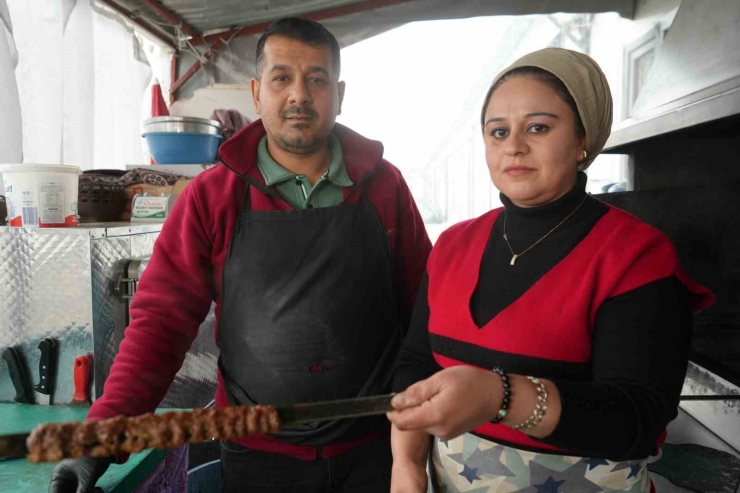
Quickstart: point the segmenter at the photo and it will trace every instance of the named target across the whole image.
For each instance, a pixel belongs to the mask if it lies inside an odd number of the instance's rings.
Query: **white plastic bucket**
[[[8,224],[13,227],[38,227],[42,228],[65,227],[75,227],[78,223],[77,207],[78,197],[78,183],[81,172],[78,167],[61,165],[21,164],[0,165],[0,172],[3,176],[4,190],[8,211]]]

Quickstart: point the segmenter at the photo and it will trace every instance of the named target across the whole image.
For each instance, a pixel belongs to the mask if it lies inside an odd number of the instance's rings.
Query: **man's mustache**
[[[313,108],[309,107],[293,107],[285,109],[281,113],[281,117],[285,119],[296,116],[307,116],[314,120],[318,117],[317,112]]]

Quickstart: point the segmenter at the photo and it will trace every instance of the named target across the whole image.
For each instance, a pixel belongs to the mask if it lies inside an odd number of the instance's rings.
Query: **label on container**
[[[134,199],[132,207],[132,219],[145,219],[150,220],[165,219],[169,211],[170,196],[160,197],[137,196]]]
[[[21,210],[22,224],[25,226],[37,227],[39,225],[38,208],[33,193],[29,190],[23,190],[21,194]]]
[[[58,183],[41,183],[39,186],[39,193],[40,205],[39,218],[42,223],[47,224],[61,224],[65,222],[64,206],[65,188],[64,184]]]
[[[22,207],[22,224],[26,226],[30,226],[35,227],[39,225],[38,208],[34,207]]]
[[[11,227],[36,227],[45,228],[77,226],[78,221],[77,212],[77,199],[78,175],[74,173],[48,171],[38,172],[30,168],[28,172],[24,171],[7,171],[3,173],[3,178],[5,187],[6,203],[8,210],[8,222]]]

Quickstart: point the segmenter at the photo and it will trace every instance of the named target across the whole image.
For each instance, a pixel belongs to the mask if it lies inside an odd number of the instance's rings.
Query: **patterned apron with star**
[[[613,492],[650,493],[651,485],[647,468],[647,459],[641,460],[616,462],[603,459],[567,456],[526,451],[504,446],[467,433],[454,439],[448,440],[434,439],[431,457],[430,474],[435,493],[609,493]]]

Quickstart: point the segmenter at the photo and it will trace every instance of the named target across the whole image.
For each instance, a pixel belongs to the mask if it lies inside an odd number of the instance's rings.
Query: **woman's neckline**
[[[505,209],[507,233],[540,235],[545,234],[556,226],[566,217],[570,214],[585,200],[586,194],[587,175],[579,171],[576,183],[568,193],[552,202],[540,206],[527,208],[517,206],[501,192],[500,197]],[[578,220],[575,215],[569,220]]]

